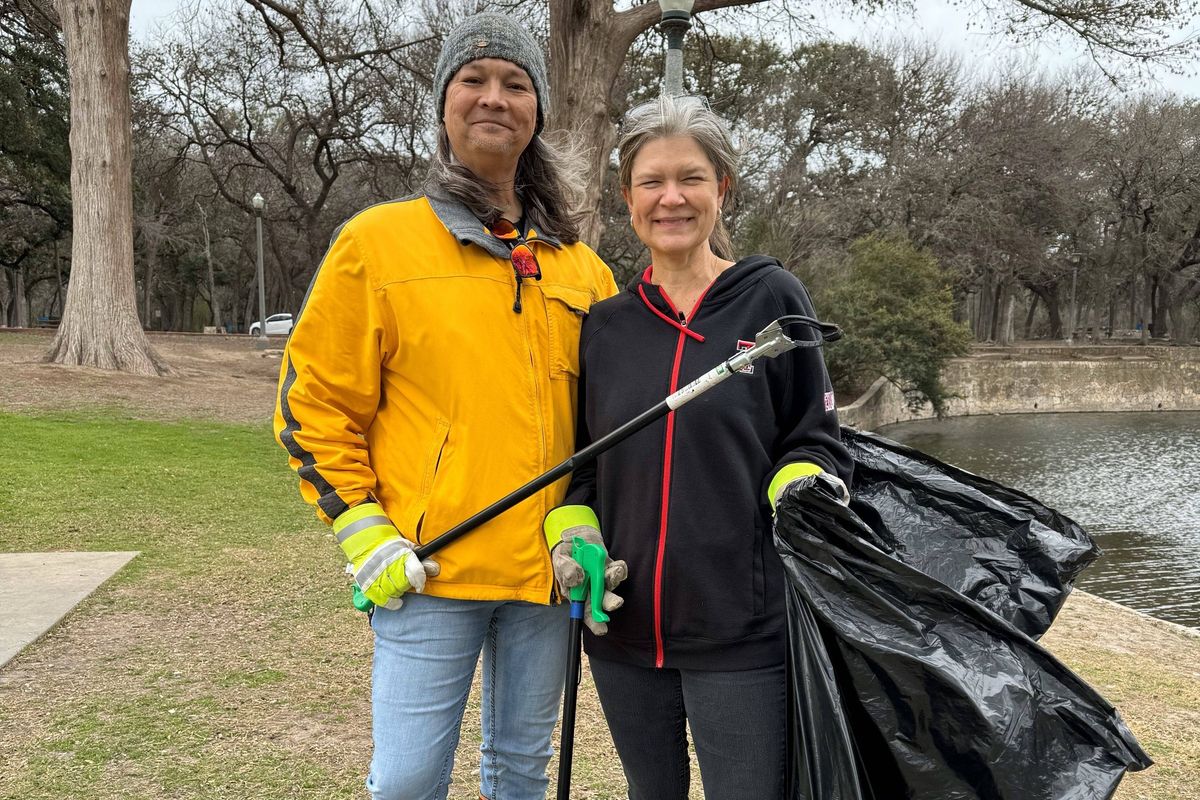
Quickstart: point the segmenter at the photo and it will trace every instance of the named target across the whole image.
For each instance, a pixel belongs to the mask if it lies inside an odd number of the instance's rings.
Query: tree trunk
[[[143,286],[144,290],[144,312],[142,320],[142,328],[149,331],[152,327],[152,310],[153,286],[156,272],[157,258],[157,241],[144,236],[144,240],[147,244]]]
[[[991,311],[994,306],[991,276],[986,272],[981,279],[975,331],[975,337],[977,341],[984,341],[989,339],[992,325],[992,316]]]
[[[1001,318],[1002,305],[1005,288],[1002,281],[997,280],[992,299],[991,306],[989,310],[988,341],[995,342],[999,337],[999,333],[998,329],[1002,321]]]
[[[56,303],[57,315],[61,318],[64,308],[64,302],[65,298],[60,257],[59,254],[58,239],[56,238],[53,243],[53,251],[57,288],[55,297]]]
[[[1161,318],[1160,311],[1161,305],[1158,298],[1159,282],[1159,278],[1155,275],[1151,275],[1148,279],[1149,324],[1150,334],[1153,337],[1160,337],[1164,334],[1161,329],[1163,324]]]
[[[11,303],[11,296],[9,292],[5,291],[0,291],[0,327],[9,327],[9,311]],[[2,273],[6,282],[10,282],[9,269],[5,267]]]
[[[1037,309],[1039,302],[1039,297],[1036,293],[1032,293],[1030,303],[1026,315],[1023,330],[1023,338],[1027,341],[1032,338],[1032,331]]]
[[[1005,280],[998,297],[1001,318],[997,333],[997,343],[1004,346],[1011,345],[1013,336],[1013,322],[1015,303],[1015,298],[1013,288],[1010,282]]]
[[[550,23],[549,82],[553,100],[546,123],[547,130],[569,133],[570,139],[581,151],[587,165],[586,174],[594,177],[584,186],[581,208],[588,210],[581,231],[582,240],[594,248],[598,245],[602,231],[601,195],[617,133],[611,120],[610,101],[612,89],[633,38],[619,40],[614,11],[609,2],[576,2],[572,0],[550,0]]]
[[[212,325],[218,329],[222,328],[221,313],[215,283],[215,275],[211,250],[210,238],[206,214],[202,206],[197,200],[196,205],[201,214],[205,248],[205,254],[207,266],[207,286],[209,294],[209,304],[212,316]]]
[[[1138,318],[1138,278],[1136,274],[1130,279],[1129,304],[1129,319],[1127,329],[1132,330],[1136,329]]]
[[[71,118],[70,138],[73,229],[72,272],[63,318],[47,359],[61,364],[90,366],[150,375],[166,374],[171,370],[150,347],[138,321],[133,265],[130,96],[128,46],[130,0],[57,0],[66,48],[70,88]]]
[[[13,307],[13,326],[20,328],[29,328],[29,304],[25,289],[24,268],[19,266],[14,269],[13,297],[12,301]]]
[[[1141,324],[1141,344],[1147,344],[1149,337],[1149,318],[1150,320],[1149,307],[1150,299],[1153,289],[1152,280],[1148,273],[1145,277],[1145,292],[1139,296],[1139,321]]]
[[[1048,337],[1052,339],[1063,338],[1063,324],[1061,315],[1059,289],[1058,284],[1053,284],[1048,287],[1037,287],[1033,286],[1027,287],[1046,307],[1048,319]]]

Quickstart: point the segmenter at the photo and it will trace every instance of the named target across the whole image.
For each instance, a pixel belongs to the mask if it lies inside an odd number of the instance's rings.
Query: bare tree
[[[361,206],[409,193],[419,185],[430,144],[421,134],[428,121],[428,91],[420,71],[434,45],[420,21],[405,27],[366,4],[348,7],[326,0],[307,0],[295,8],[272,0],[215,3],[205,12],[181,21],[174,37],[140,53],[139,77],[156,124],[178,149],[178,158],[205,172],[214,203],[240,213],[242,222],[254,219],[250,199],[257,191],[268,199],[264,222],[268,303],[275,308],[297,310],[310,274],[324,252],[332,229]],[[216,235],[218,213],[214,209],[212,223]],[[236,233],[228,227],[219,233],[232,237]],[[227,213],[225,224],[238,214]]]

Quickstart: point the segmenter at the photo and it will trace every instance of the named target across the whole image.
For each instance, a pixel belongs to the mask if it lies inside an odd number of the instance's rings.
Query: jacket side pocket
[[[422,530],[424,519],[432,493],[435,477],[440,467],[450,428],[449,421],[439,416],[436,421],[436,428],[431,441],[425,451],[424,464],[417,500],[409,514],[404,534],[412,537],[418,544],[422,544]]]

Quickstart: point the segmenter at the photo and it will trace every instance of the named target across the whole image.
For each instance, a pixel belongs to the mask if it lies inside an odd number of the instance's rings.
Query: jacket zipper
[[[663,464],[663,478],[659,533],[655,567],[653,604],[655,644],[655,668],[662,668],[665,660],[664,645],[665,640],[662,603],[662,590],[666,541],[669,516],[669,498],[671,481],[675,411],[670,411],[667,416]],[[694,319],[707,293],[713,287],[711,282],[698,297],[689,315],[685,316],[674,304],[668,295],[660,290],[661,295],[678,322],[657,310],[639,287],[643,302],[661,318],[677,327],[679,334],[671,373],[670,394],[678,390],[684,345],[689,337],[703,343],[705,338],[688,327],[688,319]]]
[[[528,320],[522,318],[520,322],[524,331],[530,366],[530,373],[533,383],[534,403],[537,413],[537,426],[539,437],[539,473],[545,469],[546,459],[546,434],[545,427],[546,411],[539,371]],[[550,569],[550,586],[549,601],[554,604],[557,594],[552,559],[547,545],[546,552],[546,562]],[[521,277],[517,275],[518,304],[520,296]],[[521,311],[519,305],[513,308],[519,315]],[[546,511],[543,503],[541,516],[545,517]],[[544,495],[539,495],[539,499],[544,499]],[[546,538],[541,537],[544,543]]]
[[[655,668],[662,668],[664,663],[664,640],[662,612],[662,582],[668,521],[675,411],[671,411],[667,417],[664,452],[662,492],[659,532],[655,565],[654,590]],[[677,392],[683,351],[687,337],[683,330],[679,333],[671,376],[670,393]],[[681,319],[681,325],[686,327],[686,321]]]

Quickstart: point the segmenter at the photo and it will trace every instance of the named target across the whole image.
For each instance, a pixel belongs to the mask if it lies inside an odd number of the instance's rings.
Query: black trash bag
[[[1034,641],[1021,625],[1044,631],[1069,592],[1070,581],[1096,553],[1083,529],[1026,497],[879,438],[850,432],[845,438],[856,458],[856,490],[850,509],[841,505],[823,486],[787,490],[779,505],[774,539],[786,571],[789,636],[789,797],[810,800],[1091,800],[1110,797],[1126,769],[1139,770],[1152,764],[1112,706]],[[956,587],[974,590],[974,600]]]
[[[1080,525],[1023,493],[949,465],[919,451],[875,435],[842,428],[842,437],[855,462],[852,509],[876,536],[868,540],[905,562],[992,610],[1032,637],[1039,638],[1047,629],[1065,601],[1075,578],[1100,555],[1100,550]]]

